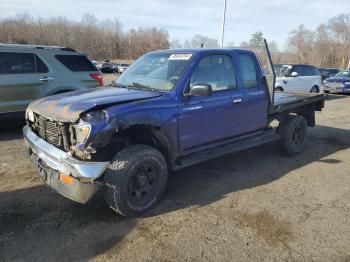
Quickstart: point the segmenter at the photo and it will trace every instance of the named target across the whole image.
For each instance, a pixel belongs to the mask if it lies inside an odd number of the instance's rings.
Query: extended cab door
[[[267,92],[267,88],[256,56],[249,52],[238,52],[237,56],[239,73],[239,81],[240,85],[244,90],[244,95],[242,98],[241,106],[244,111],[244,116],[240,124],[241,124],[240,130],[241,134],[247,134],[264,129],[267,125],[268,109],[269,98]]]
[[[188,89],[196,85],[204,84],[212,86],[212,96],[190,96],[184,98],[184,102],[180,105],[179,120],[179,144],[181,151],[189,150],[238,135],[242,133],[242,122],[245,117],[245,110],[242,106],[241,102],[244,94],[242,90],[238,88],[235,72],[233,66],[231,55],[210,55],[201,59],[197,65],[190,79]]]
[[[0,113],[9,112],[24,111],[30,102],[45,95],[49,86],[51,88],[54,83],[51,73],[43,61],[35,53],[19,52],[0,52]]]

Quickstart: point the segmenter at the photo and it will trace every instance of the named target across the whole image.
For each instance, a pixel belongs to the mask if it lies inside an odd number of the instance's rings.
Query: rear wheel
[[[310,89],[310,93],[319,93],[319,88],[317,86],[313,86],[311,90]]]
[[[133,216],[141,214],[154,205],[160,198],[165,188],[167,180],[167,167],[166,162],[162,154],[157,150],[149,146],[143,145],[132,145],[117,153],[104,175],[105,185],[105,199],[110,208],[122,215],[127,216]]]
[[[307,123],[304,117],[297,115],[293,116],[290,116],[286,119],[280,123],[277,132],[281,135],[281,139],[277,142],[279,146],[284,153],[289,156],[293,156],[299,154],[303,149],[306,140],[307,134]]]

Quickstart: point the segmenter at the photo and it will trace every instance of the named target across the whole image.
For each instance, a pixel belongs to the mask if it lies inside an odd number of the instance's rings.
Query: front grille
[[[31,126],[35,133],[43,139],[56,147],[61,149],[65,151],[69,151],[70,145],[69,127],[67,124],[58,122],[52,121],[44,117],[37,114],[34,114],[34,122]]]

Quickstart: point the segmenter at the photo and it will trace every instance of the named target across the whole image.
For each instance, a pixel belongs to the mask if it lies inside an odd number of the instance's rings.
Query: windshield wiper
[[[141,83],[133,82],[132,84],[126,85],[131,88],[135,88],[139,89],[153,91],[153,92],[157,92],[160,91],[149,86],[140,84]]]
[[[129,86],[128,85],[124,85],[117,83],[113,82],[107,85],[108,86],[116,87],[125,88],[129,88]]]

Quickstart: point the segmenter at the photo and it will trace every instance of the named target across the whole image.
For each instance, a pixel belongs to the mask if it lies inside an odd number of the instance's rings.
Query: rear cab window
[[[46,73],[50,70],[46,65],[36,54],[32,53],[21,53],[23,52],[18,53],[14,52],[0,52],[0,74],[21,74],[42,73]]]
[[[97,71],[97,69],[87,57],[83,55],[55,55],[55,58],[66,67],[70,70],[76,72],[93,71]]]
[[[251,55],[242,53],[238,53],[238,58],[241,74],[241,78],[243,82],[243,86],[246,88],[257,88],[258,86],[258,78],[255,66],[255,61]]]

